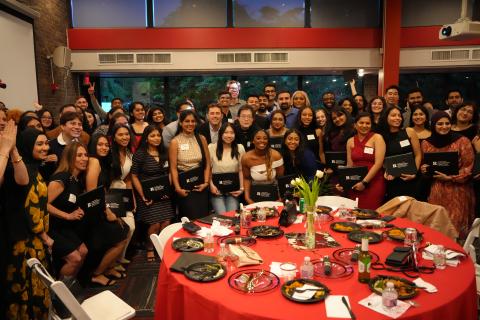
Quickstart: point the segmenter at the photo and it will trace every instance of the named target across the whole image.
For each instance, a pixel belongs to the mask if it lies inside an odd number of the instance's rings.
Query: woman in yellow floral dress
[[[27,186],[18,185],[13,178],[13,172],[10,178],[6,171],[5,184],[8,188],[9,198],[6,202],[10,204],[6,207],[7,223],[7,227],[10,231],[9,238],[12,250],[8,260],[6,280],[7,284],[7,319],[47,319],[50,300],[48,289],[42,283],[36,274],[29,269],[26,262],[33,257],[37,258],[42,264],[48,268],[47,250],[52,247],[53,241],[47,234],[49,222],[47,210],[47,185],[38,171],[39,164],[47,157],[49,147],[47,137],[42,133],[31,127],[20,133],[17,143],[28,171],[29,181]]]

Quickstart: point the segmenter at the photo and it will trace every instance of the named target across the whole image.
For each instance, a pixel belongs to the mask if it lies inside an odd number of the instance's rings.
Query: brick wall
[[[39,98],[39,103],[48,109],[56,112],[64,103],[73,103],[76,95],[78,95],[78,76],[69,74],[65,80],[66,71],[53,65],[53,73],[55,81],[59,86],[59,90],[52,94],[51,85],[52,80],[51,75],[50,62],[46,57],[52,54],[55,48],[59,46],[66,46],[67,42],[66,31],[69,26],[69,7],[66,0],[50,0],[46,1],[30,0],[17,0],[40,13],[40,15],[34,22],[35,52]]]

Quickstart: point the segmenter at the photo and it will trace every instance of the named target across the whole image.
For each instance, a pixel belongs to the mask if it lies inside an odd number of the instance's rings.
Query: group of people
[[[12,110],[0,110],[0,162],[1,210],[0,228],[2,252],[2,285],[7,303],[3,306],[8,318],[46,318],[50,301],[48,291],[26,265],[28,258],[36,257],[60,279],[74,278],[83,273],[91,284],[107,286],[126,276],[126,250],[139,223],[147,227],[142,239],[159,232],[173,220],[186,215],[192,220],[208,215],[213,209],[217,214],[238,209],[239,203],[281,199],[278,182],[281,177],[300,176],[311,179],[319,169],[329,172],[334,191],[359,200],[359,207],[374,209],[395,196],[406,195],[446,207],[460,236],[464,238],[474,215],[474,180],[480,177],[472,175],[475,153],[480,151],[480,140],[477,134],[478,111],[475,104],[464,102],[458,89],[448,93],[444,110],[435,110],[424,101],[421,89],[408,92],[405,106],[399,107],[398,87],[389,87],[384,97],[374,97],[369,102],[352,87],[352,95],[337,102],[334,92],[324,92],[320,108],[313,107],[305,91],[277,91],[275,84],[266,84],[262,94],[239,99],[240,83],[233,80],[227,83],[226,90],[219,93],[217,101],[208,105],[203,119],[189,99],[176,106],[177,120],[168,123],[165,110],[160,106],[147,107],[141,102],[132,102],[127,113],[120,98],[113,99],[110,112],[103,112],[95,97],[94,84],[88,89],[91,105],[84,96],[60,108],[57,127],[52,112],[44,109],[19,113]],[[99,188],[110,194],[120,191],[131,198],[131,206],[118,215],[107,205],[99,216],[85,214],[79,201],[85,193]],[[346,152],[346,167],[366,166],[368,171],[361,181],[346,189],[338,181],[337,170],[326,161],[330,152]],[[430,175],[422,154],[437,151],[456,151],[459,156],[459,173],[451,176],[437,171]],[[395,177],[383,169],[385,157],[412,153],[417,173]],[[171,191],[156,199],[144,188],[146,179],[169,177]],[[147,240],[145,244],[147,262],[157,260],[152,244]]]

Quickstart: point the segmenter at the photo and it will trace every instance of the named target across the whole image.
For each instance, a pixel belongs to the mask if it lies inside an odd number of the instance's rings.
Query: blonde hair
[[[76,157],[78,149],[81,147],[83,147],[87,153],[87,149],[88,150],[85,145],[80,142],[74,141],[73,141],[64,148],[61,159],[60,159],[58,167],[55,172],[55,173],[62,172],[68,172],[72,175],[75,165]]]
[[[305,91],[297,90],[292,94],[291,99],[292,107],[293,105],[293,101],[295,96],[301,94],[305,97],[305,106],[307,107],[311,107],[311,104],[308,95]]]

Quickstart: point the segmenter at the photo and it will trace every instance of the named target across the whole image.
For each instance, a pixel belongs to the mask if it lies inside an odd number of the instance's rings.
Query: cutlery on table
[[[346,296],[342,296],[342,301],[348,310],[349,313],[352,320],[355,320],[356,318],[355,314],[354,314],[349,305],[345,297]]]

